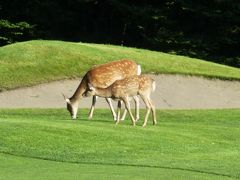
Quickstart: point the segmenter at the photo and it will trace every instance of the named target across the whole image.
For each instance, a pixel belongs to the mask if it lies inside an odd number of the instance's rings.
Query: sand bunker
[[[176,75],[152,75],[156,82],[156,91],[151,95],[157,109],[197,109],[220,108],[240,108],[240,81],[229,81],[213,79],[208,79],[199,77]],[[0,93],[0,108],[61,108],[65,107],[65,103],[61,93],[64,93],[69,96],[73,94],[80,82],[80,78],[79,80],[64,80],[43,84],[32,87],[13,90]],[[91,98],[84,98],[78,107],[83,108],[89,108],[91,104]],[[99,98],[96,105],[96,108],[108,108],[107,104],[103,98]],[[141,101],[141,107],[145,107],[143,103]]]

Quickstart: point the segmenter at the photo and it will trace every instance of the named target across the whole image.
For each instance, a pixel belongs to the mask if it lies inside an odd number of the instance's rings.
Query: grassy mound
[[[0,110],[0,160],[6,162],[0,165],[2,168],[0,177],[9,175],[14,176],[20,172],[13,168],[22,161],[26,163],[23,168],[35,163],[39,164],[39,169],[35,170],[40,172],[44,170],[44,166],[49,167],[54,170],[48,174],[50,175],[54,172],[59,172],[66,173],[66,169],[74,168],[69,172],[78,171],[78,166],[85,171],[81,171],[82,177],[95,171],[98,175],[107,174],[114,177],[119,174],[128,177],[138,177],[141,173],[148,172],[146,176],[148,179],[157,178],[161,171],[161,177],[178,177],[184,179],[195,179],[234,178],[240,178],[239,170],[240,162],[236,160],[240,158],[240,138],[239,131],[240,123],[239,118],[240,110],[216,110],[158,111],[158,126],[151,126],[151,120],[146,128],[141,128],[142,119],[136,127],[132,127],[129,118],[117,126],[113,122],[109,110],[99,110],[94,120],[90,121],[83,117],[87,117],[87,110],[81,111],[82,118],[75,121],[69,120],[69,116],[65,110],[41,110],[37,109],[33,110],[28,110]],[[118,168],[124,171],[116,172]],[[99,177],[92,173],[92,176]]]
[[[216,78],[227,79],[233,79],[240,80],[240,71],[239,69],[213,63],[197,59],[190,58],[182,56],[171,55],[164,53],[140,49],[109,45],[92,44],[84,43],[76,43],[57,41],[50,41],[37,40],[19,43],[6,46],[0,48],[0,91],[6,89],[11,89],[25,86],[29,86],[41,83],[55,80],[79,77],[85,74],[90,67],[97,64],[105,63],[111,60],[117,60],[125,58],[134,60],[142,65],[143,73],[153,73],[158,74],[162,73],[181,74],[193,75]]]

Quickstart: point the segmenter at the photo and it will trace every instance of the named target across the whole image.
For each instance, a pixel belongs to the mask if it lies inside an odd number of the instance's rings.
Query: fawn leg
[[[150,107],[148,99],[149,98],[145,96],[141,96],[146,106],[147,111],[146,112],[144,122],[142,126],[143,127],[145,127],[147,125],[147,121],[149,116],[150,111]]]
[[[151,108],[153,119],[153,125],[156,125],[157,123],[156,116],[156,112],[155,107],[152,102],[150,98],[149,100],[149,103]]]
[[[127,111],[127,109],[125,107],[123,114],[121,118],[121,121],[124,121],[126,117]]]
[[[105,98],[111,110],[113,117],[114,121],[118,120],[117,119],[117,117],[114,109],[112,103],[111,98]]]
[[[124,121],[126,117],[127,111],[126,107],[125,106],[123,114],[121,118],[121,121]],[[123,103],[121,100],[121,105]]]
[[[121,107],[122,103],[120,99],[118,102],[117,115],[117,119],[116,123],[117,125],[120,121],[121,109]]]
[[[139,119],[139,97],[137,96],[132,97],[134,98],[135,104],[135,120],[138,121]]]
[[[139,97],[138,96],[134,96],[133,98],[135,102],[135,121],[138,121],[139,119]],[[122,116],[121,119],[122,122],[125,118],[127,113],[127,109],[125,107],[124,112]]]
[[[123,102],[125,103],[125,106],[130,116],[132,121],[132,125],[135,126],[135,120],[131,112],[129,99],[127,98],[123,98]]]
[[[120,120],[123,121],[125,120],[127,112],[127,110],[128,109],[124,108],[124,111],[122,116]],[[121,100],[120,102],[122,106],[123,101]]]

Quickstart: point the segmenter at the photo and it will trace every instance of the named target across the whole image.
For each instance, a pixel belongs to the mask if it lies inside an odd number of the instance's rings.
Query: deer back
[[[117,80],[123,79],[130,76],[137,75],[139,72],[138,66],[134,61],[128,60],[122,60],[118,61],[115,61],[105,64],[94,67],[94,68],[87,72],[88,83],[91,83],[94,87],[105,88],[109,86],[114,82]]]

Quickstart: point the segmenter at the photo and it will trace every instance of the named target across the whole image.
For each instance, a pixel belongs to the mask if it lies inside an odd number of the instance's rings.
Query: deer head
[[[65,102],[66,100],[67,105],[67,109],[69,112],[72,118],[72,119],[76,119],[78,110],[78,103],[76,103],[70,102],[72,101],[68,98],[63,94],[62,94],[64,98]]]

